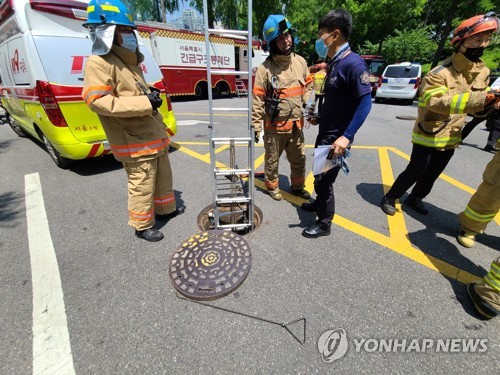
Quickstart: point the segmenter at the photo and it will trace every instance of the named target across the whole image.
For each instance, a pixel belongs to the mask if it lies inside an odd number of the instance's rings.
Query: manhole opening
[[[243,224],[248,222],[248,205],[246,204],[228,204],[219,206],[219,212],[223,214],[219,221],[223,224]],[[207,230],[214,229],[213,210],[213,205],[211,204],[203,209],[198,215],[197,222],[198,227],[202,230]],[[255,231],[261,225],[263,218],[263,214],[259,207],[254,204],[254,227],[250,231],[248,228],[244,229],[239,229],[237,228],[231,230],[240,235],[244,235]]]

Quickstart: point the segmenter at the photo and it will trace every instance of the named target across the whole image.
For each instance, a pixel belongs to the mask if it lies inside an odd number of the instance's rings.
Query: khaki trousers
[[[268,190],[279,191],[279,176],[278,172],[280,155],[285,151],[291,167],[291,188],[294,190],[303,188],[305,181],[305,162],[306,164],[304,137],[302,129],[295,128],[291,133],[265,133],[263,138],[265,150],[265,183]]]
[[[484,277],[483,281],[475,286],[475,290],[482,300],[495,309],[500,311],[500,257],[492,262],[490,270],[488,274]]]
[[[486,228],[489,222],[493,220],[500,208],[500,152],[498,152],[488,164],[483,174],[483,181],[476,192],[471,198],[467,206],[465,211],[459,214],[459,219],[462,230],[476,234],[483,232]]]
[[[142,230],[150,228],[155,224],[155,213],[162,215],[168,214],[176,210],[176,205],[173,187],[172,173],[167,150],[163,154],[157,158],[145,161],[125,163],[123,164],[128,176],[128,202],[129,220],[128,224],[137,230]]]

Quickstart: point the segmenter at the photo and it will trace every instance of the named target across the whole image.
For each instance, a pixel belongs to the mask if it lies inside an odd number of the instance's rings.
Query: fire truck
[[[387,64],[387,63],[384,57],[379,55],[360,55],[366,63],[368,67],[370,75],[370,82],[372,89],[372,97],[374,97],[376,93],[378,87],[378,83],[383,71]]]
[[[166,29],[164,24],[153,22],[142,23],[136,22],[141,43],[148,49],[159,66],[167,85],[168,92],[171,96],[190,95],[199,98],[206,98],[208,93],[207,75],[206,46],[204,33],[181,30]],[[246,38],[234,35],[209,35],[211,60],[212,80],[212,92],[214,96],[226,94],[238,94],[245,91],[248,84],[248,75],[243,74],[239,76],[216,74],[218,70],[228,70],[248,72],[249,53]],[[253,41],[251,54],[252,58],[252,78],[254,75],[257,67],[266,59],[269,54],[263,50],[260,41]]]

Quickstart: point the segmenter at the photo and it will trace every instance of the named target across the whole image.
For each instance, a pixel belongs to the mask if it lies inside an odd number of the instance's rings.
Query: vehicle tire
[[[207,82],[201,82],[197,84],[195,88],[195,97],[198,99],[206,99],[208,96]]]
[[[219,95],[222,96],[230,96],[231,94],[231,92],[229,84],[225,82],[219,82],[217,85],[217,87],[219,91]]]
[[[382,101],[383,100],[379,97],[375,97],[374,102],[377,103],[381,103]]]
[[[72,160],[62,157],[59,153],[53,146],[45,135],[41,132],[39,132],[45,147],[48,153],[57,166],[62,169],[67,169],[72,162]]]
[[[18,122],[14,119],[6,112],[5,115],[7,121],[12,130],[20,137],[25,137],[28,135],[21,127]]]

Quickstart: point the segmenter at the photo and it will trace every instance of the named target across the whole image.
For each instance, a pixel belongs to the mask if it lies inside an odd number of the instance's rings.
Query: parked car
[[[417,97],[418,88],[421,81],[421,77],[422,69],[421,65],[408,62],[398,64],[388,65],[383,72],[379,82],[375,97],[375,102],[378,103],[383,99],[398,99],[405,100],[405,103],[412,104],[414,99]]]

